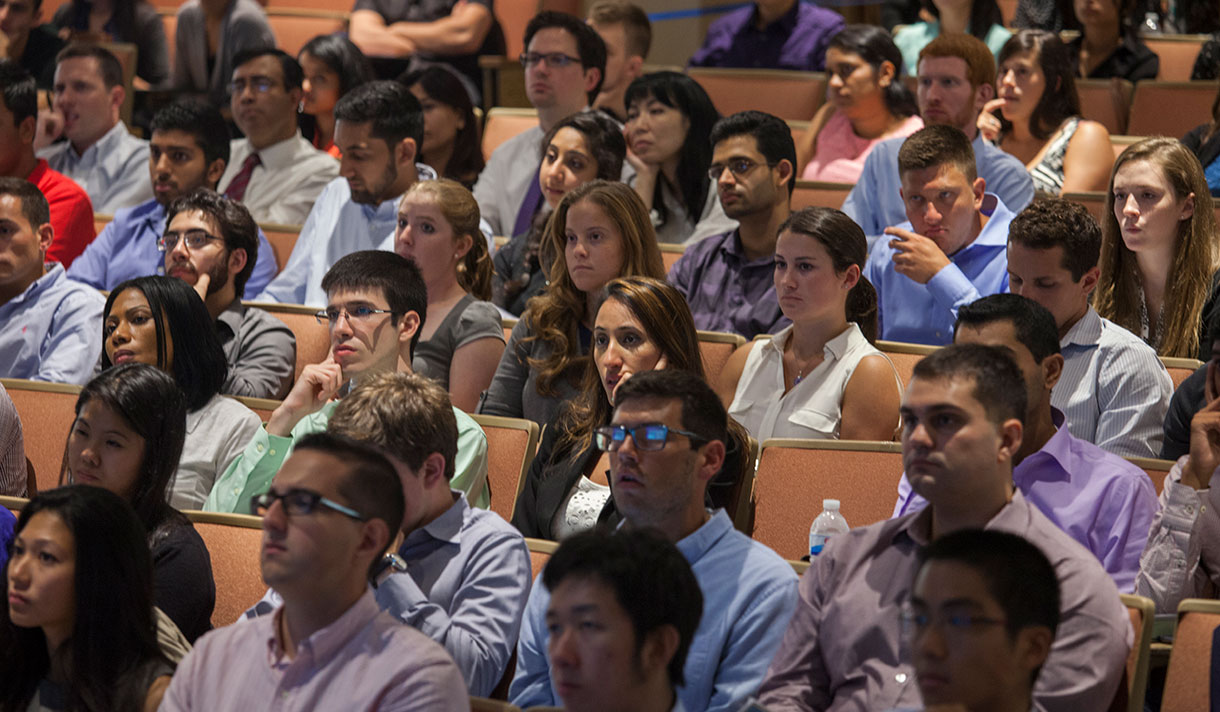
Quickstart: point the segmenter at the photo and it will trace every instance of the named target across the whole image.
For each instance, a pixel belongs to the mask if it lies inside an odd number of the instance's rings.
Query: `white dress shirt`
[[[73,149],[70,141],[64,141],[45,148],[38,152],[38,156],[47,160],[50,167],[72,179],[88,194],[96,213],[112,215],[119,209],[136,206],[154,197],[148,171],[149,145],[147,141],[131,135],[123,122],[119,121],[100,139],[79,154]]]
[[[298,225],[305,221],[316,200],[330,181],[338,176],[339,162],[328,154],[315,148],[297,131],[293,137],[257,151],[262,162],[253,170],[242,201],[256,221]],[[247,157],[256,151],[246,138],[231,141],[231,157],[218,185],[218,191],[223,193],[241,168]]]
[[[170,504],[177,509],[202,509],[215,481],[243,451],[262,426],[259,416],[236,400],[218,394],[200,409],[186,414],[186,434],[178,469],[173,481],[170,496]]]
[[[1132,333],[1099,315],[1090,306],[1086,313],[1061,340],[1061,351],[1065,360],[1063,372],[1051,395],[1051,404],[1065,413],[1071,435],[1123,457],[1158,457],[1163,437],[1162,425],[1173,391],[1172,381],[1153,349]]]

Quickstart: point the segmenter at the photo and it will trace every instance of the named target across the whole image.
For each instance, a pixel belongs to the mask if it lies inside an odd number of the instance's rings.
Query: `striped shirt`
[[[1069,429],[1073,436],[1090,442],[1112,453],[1126,457],[1156,457],[1160,450],[1163,436],[1162,425],[1173,390],[1171,378],[1154,351],[1135,335],[1099,315],[1091,306],[1086,313],[1061,340],[1061,350],[1065,359],[1063,372],[1051,395],[1052,405],[1066,413]]]

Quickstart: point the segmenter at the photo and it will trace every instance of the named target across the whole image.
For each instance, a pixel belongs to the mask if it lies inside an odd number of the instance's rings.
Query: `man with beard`
[[[744,111],[720,120],[711,131],[713,153],[709,176],[716,182],[721,205],[726,215],[740,224],[736,230],[709,237],[691,246],[669,272],[668,280],[687,298],[697,329],[739,333],[748,339],[783,328],[788,322],[779,309],[773,281],[774,254],[779,226],[790,216],[789,203],[794,186],[795,149],[790,129],[782,119],[757,111]]]
[[[429,166],[415,162],[423,132],[423,114],[418,100],[401,83],[385,80],[359,86],[344,96],[335,107],[335,144],[342,152],[340,176],[330,182],[314,204],[286,266],[259,296],[260,300],[303,304],[324,307],[328,298],[320,286],[324,275],[337,260],[350,253],[376,248],[395,234],[398,200],[416,181],[436,179],[436,172]]]
[[[240,297],[259,252],[257,227],[244,205],[206,189],[200,189],[174,201],[168,208],[168,226],[160,240],[166,275],[178,278],[193,286],[203,300],[215,324],[228,363],[228,375],[221,392],[231,395],[281,399],[292,385],[295,361],[295,339],[290,329],[270,313],[243,305]]]
[[[229,144],[226,124],[219,111],[211,105],[195,101],[185,101],[164,107],[153,117],[149,147],[149,172],[154,198],[137,206],[118,210],[113,219],[68,268],[67,277],[102,290],[110,290],[127,279],[163,273],[164,256],[158,245],[166,226],[166,208],[177,199],[199,188],[215,188],[229,160]],[[249,254],[252,270],[245,281],[245,296],[252,296],[262,290],[275,274],[276,264],[270,245],[260,231],[258,235],[259,260],[255,263],[253,252]]]

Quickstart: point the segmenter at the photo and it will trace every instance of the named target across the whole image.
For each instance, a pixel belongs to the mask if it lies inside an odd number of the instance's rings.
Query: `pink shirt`
[[[818,135],[815,154],[803,172],[801,179],[832,182],[853,183],[859,180],[865,160],[875,144],[890,138],[907,136],[924,127],[922,119],[918,116],[910,116],[894,130],[872,139],[864,138],[855,134],[847,117],[843,112],[835,110]]]
[[[166,712],[193,710],[216,712],[253,710],[280,711],[389,711],[450,712],[469,711],[469,697],[459,670],[444,649],[426,636],[380,610],[370,589],[338,619],[298,644],[295,658],[285,658],[277,634],[283,607],[270,615],[228,626],[204,635],[178,667],[159,710]]]

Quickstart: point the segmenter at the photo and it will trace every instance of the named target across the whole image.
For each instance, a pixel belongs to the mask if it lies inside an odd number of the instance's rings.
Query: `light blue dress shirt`
[[[131,135],[124,122],[120,121],[79,156],[72,147],[70,140],[57,143],[38,151],[38,157],[46,159],[50,167],[75,181],[89,196],[95,212],[112,215],[121,209],[135,206],[153,197],[152,185],[148,174],[149,142]]]
[[[396,225],[399,195],[375,206],[352,202],[347,179],[340,177],[331,181],[318,197],[307,218],[289,259],[284,268],[255,299],[262,301],[302,304],[323,308],[327,305],[327,296],[321,285],[322,278],[334,263],[344,256],[356,251],[377,249],[388,238],[392,239]],[[416,163],[419,180],[432,180],[438,176],[430,166]]]
[[[1008,285],[1006,248],[1009,223],[1015,216],[996,195],[985,193],[982,212],[990,218],[974,241],[950,257],[950,264],[943,268],[925,285],[895,271],[891,258],[896,252],[887,239],[878,240],[871,249],[864,273],[878,293],[878,337],[885,340],[922,344],[945,345],[953,341],[953,328],[959,308],[982,297],[1007,291]],[[904,222],[897,226],[910,230],[911,222]]]
[[[771,550],[734,529],[730,518],[720,509],[703,526],[677,543],[677,547],[690,564],[703,593],[703,615],[689,651],[684,669],[685,685],[676,690],[685,709],[721,712],[734,710],[758,689],[786,631],[797,600],[797,577],[791,566]],[[518,663],[509,696],[513,704],[521,707],[562,705],[552,682],[546,651],[548,634],[545,619],[550,594],[539,578],[531,590],[518,646]]]
[[[451,507],[426,526],[408,534],[398,552],[407,565],[407,572],[391,574],[375,589],[375,598],[382,609],[441,644],[458,664],[471,695],[489,697],[503,675],[514,649],[530,586],[531,568],[529,552],[521,533],[492,511],[470,507],[463,492],[452,490],[455,500]],[[271,612],[283,602],[276,592],[270,589],[259,604],[246,613],[247,618]]]
[[[60,263],[47,263],[45,274],[28,287],[23,293],[0,306],[0,377],[71,383],[83,385],[91,378],[102,348],[102,314],[105,300],[96,290],[68,279]]]
[[[897,166],[897,155],[906,137],[898,137],[878,143],[866,159],[860,178],[845,200],[841,210],[859,224],[868,238],[870,250],[886,227],[898,225],[907,221],[904,205],[900,194],[901,184]],[[978,175],[984,178],[987,192],[997,195],[1007,207],[1015,213],[1021,212],[1034,198],[1034,185],[1023,163],[977,135],[972,143]]]
[[[68,277],[102,290],[111,290],[126,279],[154,275],[163,275],[165,254],[158,248],[157,242],[167,228],[165,207],[153,199],[134,207],[117,211],[113,219],[74,262],[67,272]],[[252,273],[244,289],[245,298],[250,298],[263,290],[276,273],[276,263],[272,248],[260,228],[259,235],[258,256]]]

